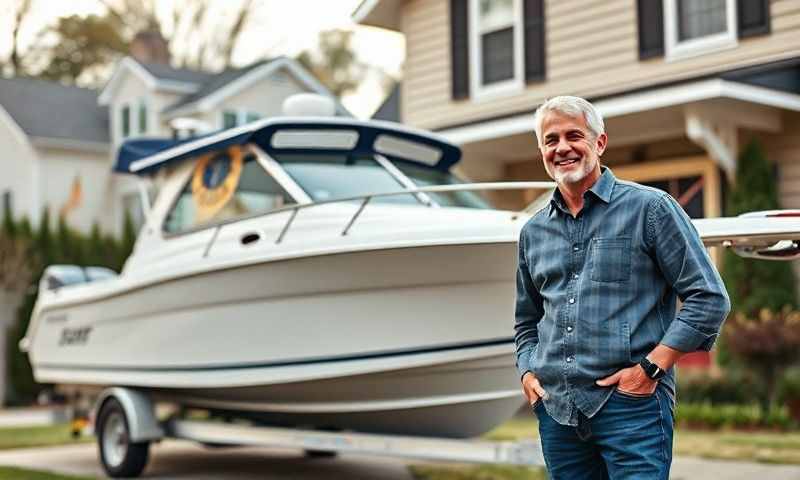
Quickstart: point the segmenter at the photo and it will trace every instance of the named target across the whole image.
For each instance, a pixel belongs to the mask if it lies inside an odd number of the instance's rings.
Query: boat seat
[[[88,283],[116,277],[118,274],[114,271],[108,268],[95,266],[84,267],[75,265],[52,265],[45,268],[40,285],[44,287],[48,290],[55,290],[65,286]]]

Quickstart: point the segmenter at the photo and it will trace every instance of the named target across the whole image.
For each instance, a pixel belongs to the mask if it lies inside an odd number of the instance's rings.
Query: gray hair
[[[534,128],[539,144],[542,145],[542,124],[546,114],[552,112],[558,112],[568,116],[574,117],[583,116],[591,133],[593,134],[595,138],[605,132],[603,119],[601,115],[591,103],[581,97],[571,96],[558,96],[546,100],[536,111],[534,117]]]

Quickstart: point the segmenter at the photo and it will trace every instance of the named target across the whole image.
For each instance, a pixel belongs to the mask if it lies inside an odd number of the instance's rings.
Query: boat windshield
[[[288,174],[314,201],[323,201],[341,198],[356,197],[381,192],[399,191],[411,184],[420,187],[439,185],[459,184],[463,182],[452,174],[410,162],[398,161],[393,163],[405,178],[401,180],[371,157],[342,154],[308,154],[283,153],[273,155]],[[426,194],[440,206],[489,209],[494,208],[476,192],[464,191],[456,192]],[[373,198],[372,202],[400,204],[423,204],[421,198],[413,194]]]
[[[307,154],[284,153],[273,155],[288,174],[315,202],[366,195],[378,192],[390,192],[402,190],[404,185],[388,171],[370,157],[341,154]],[[373,198],[373,203],[412,204],[420,205],[422,203],[412,194]]]
[[[418,187],[422,187],[438,185],[453,185],[466,183],[452,173],[439,170],[414,163],[399,160],[391,162]],[[475,191],[456,191],[458,192],[435,193],[425,193],[429,196],[439,205],[445,207],[458,207],[467,208],[490,209],[494,208],[488,201]]]

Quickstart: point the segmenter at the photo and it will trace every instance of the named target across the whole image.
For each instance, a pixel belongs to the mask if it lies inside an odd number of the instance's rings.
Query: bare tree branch
[[[222,55],[225,69],[231,65],[232,55],[234,49],[241,35],[243,28],[246,24],[253,6],[254,0],[245,0],[238,12],[238,14],[233,26],[226,37],[226,42],[223,44]]]

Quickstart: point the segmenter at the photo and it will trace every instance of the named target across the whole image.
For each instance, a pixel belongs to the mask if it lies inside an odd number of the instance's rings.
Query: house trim
[[[190,115],[199,112],[208,112],[217,108],[224,100],[245,90],[260,81],[272,75],[281,69],[285,69],[305,87],[317,93],[334,98],[332,92],[292,59],[287,57],[282,57],[265,64],[248,72],[220,89],[215,90],[209,94],[183,106],[164,114],[165,119],[169,119],[185,115]],[[337,112],[351,116],[337,100]]]
[[[400,22],[399,7],[401,0],[363,0],[351,15],[354,23],[392,30],[396,31],[400,31]]]
[[[692,82],[635,93],[624,94],[595,101],[594,105],[606,119],[618,116],[717,98],[729,98],[794,111],[800,111],[800,94],[787,93],[763,87],[759,87],[717,78],[708,80]],[[529,132],[533,132],[532,111],[496,120],[485,121],[471,125],[438,130],[436,131],[455,144],[463,144]]]
[[[122,82],[127,72],[130,71],[142,80],[150,91],[163,91],[181,94],[190,94],[196,92],[199,88],[198,84],[157,78],[131,57],[125,57],[120,62],[111,78],[103,89],[98,98],[98,103],[104,106],[109,104],[114,93]]]

